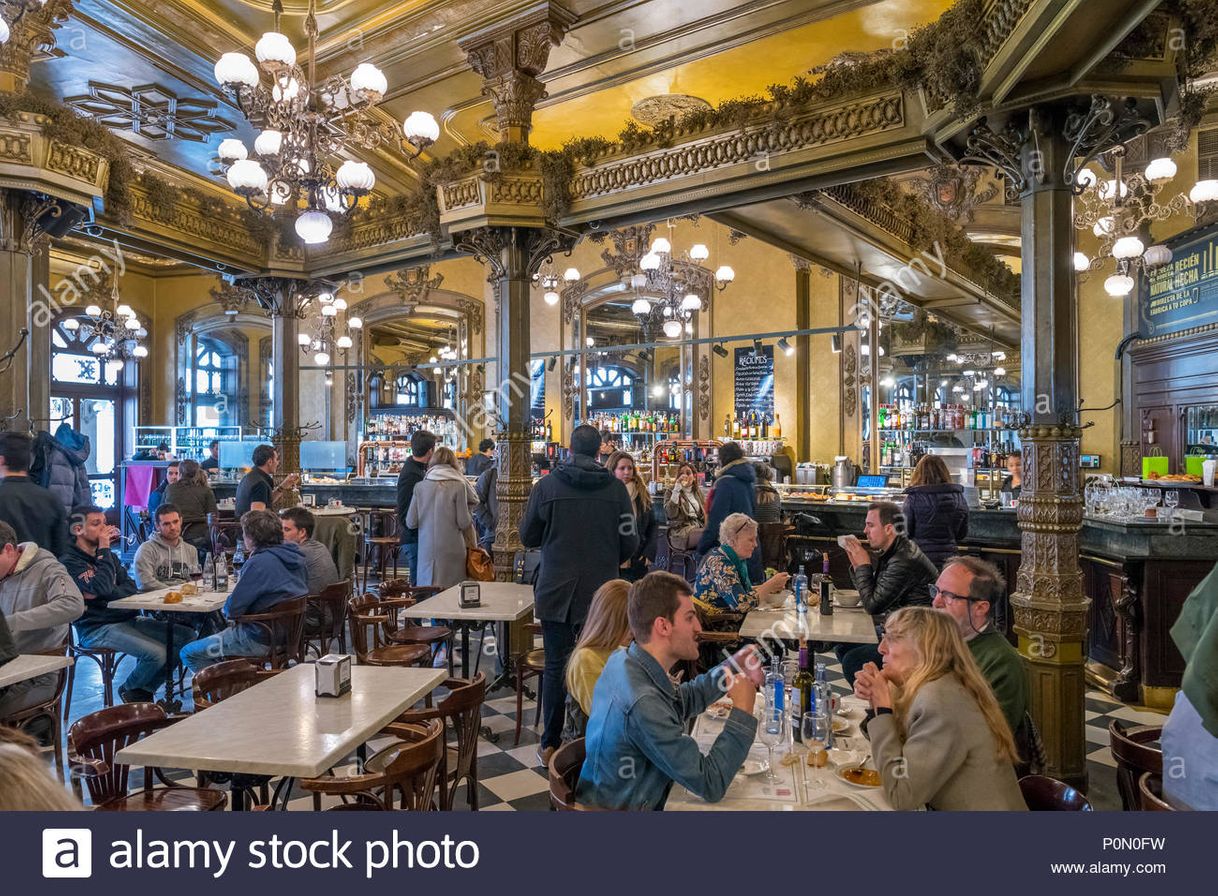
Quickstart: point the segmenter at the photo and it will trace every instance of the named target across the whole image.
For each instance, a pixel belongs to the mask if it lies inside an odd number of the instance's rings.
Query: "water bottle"
[[[228,588],[228,574],[227,565],[224,554],[220,553],[216,558],[214,574],[214,583],[215,591],[221,593],[227,592]]]
[[[767,699],[771,709],[780,712],[784,709],[785,689],[785,682],[782,671],[781,660],[781,653],[776,651],[773,656],[772,665],[765,679]]]
[[[807,600],[808,578],[804,573],[802,566],[792,580],[792,587],[794,594],[795,605],[798,613],[803,614],[807,612]]]
[[[211,552],[205,554],[202,566],[202,586],[204,592],[213,592],[215,589],[215,570]]]
[[[833,749],[832,714],[832,707],[831,690],[828,684],[826,664],[822,662],[816,662],[815,670],[814,698],[817,706],[821,707],[828,718],[828,729],[826,737],[826,749]]]
[[[243,540],[239,539],[234,550],[232,572],[232,585],[235,587],[240,580],[241,570],[245,560]]]

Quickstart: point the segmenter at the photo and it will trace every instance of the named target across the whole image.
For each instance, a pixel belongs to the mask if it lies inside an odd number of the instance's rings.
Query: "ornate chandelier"
[[[1125,146],[1119,145],[1111,151],[1114,162],[1114,178],[1102,181],[1090,168],[1081,168],[1077,177],[1074,224],[1078,229],[1090,228],[1100,242],[1095,259],[1076,251],[1074,261],[1076,271],[1082,273],[1101,268],[1107,258],[1115,259],[1116,271],[1104,282],[1105,292],[1114,297],[1125,297],[1133,291],[1135,284],[1133,275],[1138,265],[1148,272],[1171,262],[1173,253],[1168,247],[1158,244],[1147,246],[1144,238],[1152,223],[1164,221],[1181,214],[1199,214],[1200,206],[1218,199],[1218,180],[1203,180],[1196,183],[1187,195],[1179,193],[1169,198],[1163,194],[1167,185],[1177,174],[1178,166],[1171,158],[1165,156],[1151,160],[1142,172],[1126,174],[1124,170]]]
[[[82,317],[68,317],[63,322],[63,327],[68,330],[77,330],[82,342],[93,340],[89,349],[115,371],[121,370],[126,360],[146,358],[149,353],[145,341],[148,335],[147,329],[131,307],[121,301],[116,279],[108,292],[100,290],[93,293]]]
[[[354,346],[354,334],[363,328],[362,318],[353,316],[348,317],[340,335],[338,324],[339,315],[347,310],[347,302],[327,289],[316,296],[320,313],[315,323],[314,334],[300,332],[297,338],[302,353],[312,355],[314,363],[319,367],[328,367],[335,356],[341,352],[345,358],[347,353]],[[331,376],[327,370],[327,380]]]
[[[697,243],[685,250],[680,257],[674,257],[670,238],[656,237],[647,252],[638,260],[639,271],[631,275],[629,283],[637,295],[630,309],[647,331],[658,325],[666,337],[675,339],[692,329],[692,318],[695,312],[708,309],[712,290],[724,291],[733,281],[736,273],[730,266],[722,265],[713,273],[704,265],[711,253],[705,244]],[[642,292],[660,298],[655,303]],[[673,225],[670,221],[668,225],[671,234]]]
[[[318,84],[316,70],[316,0],[310,0],[304,27],[308,41],[306,69],[297,64],[297,52],[281,30],[282,0],[274,0],[275,31],[265,33],[255,46],[256,63],[243,53],[224,53],[215,67],[215,77],[253,126],[261,130],[254,144],[254,159],[242,140],[224,139],[217,151],[230,186],[257,211],[283,205],[300,211],[294,228],[305,244],[325,243],[333,227],[332,215],[348,215],[375,186],[375,175],[368,164],[348,158],[335,169],[331,160],[353,154],[353,150],[395,146],[414,158],[439,138],[439,125],[428,112],[412,112],[400,128],[373,115],[389,88],[384,74],[369,62],[360,63],[347,78],[336,74]],[[269,85],[263,82],[262,74],[269,76]]]
[[[554,306],[558,304],[561,298],[559,289],[562,284],[569,286],[579,281],[581,277],[580,271],[574,267],[567,267],[560,277],[548,260],[539,272],[533,276],[533,282],[541,287],[543,291],[543,301],[550,306]]]

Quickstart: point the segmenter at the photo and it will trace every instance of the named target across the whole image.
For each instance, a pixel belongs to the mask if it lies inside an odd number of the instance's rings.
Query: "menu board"
[[[774,346],[763,344],[761,353],[755,353],[752,347],[735,349],[735,411],[737,418],[752,412],[759,412],[772,422],[774,413]]]
[[[1173,261],[1141,278],[1139,294],[1139,314],[1141,329],[1149,336],[1160,336],[1218,322],[1218,234],[1212,228],[1203,235],[1187,237],[1177,245],[1167,244],[1173,250]]]

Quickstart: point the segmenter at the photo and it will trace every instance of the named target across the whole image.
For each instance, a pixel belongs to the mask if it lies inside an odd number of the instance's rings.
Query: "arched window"
[[[94,503],[104,508],[114,507],[117,495],[116,476],[129,439],[127,433],[136,416],[136,363],[102,359],[91,350],[98,339],[94,334],[84,338],[76,317],[69,314],[55,321],[51,329],[50,394],[50,420],[36,422],[54,435],[62,422],[90,439],[90,451],[85,463]]]
[[[397,378],[395,404],[400,406],[421,407],[427,407],[427,391],[425,382],[416,376],[409,374],[403,374]]]
[[[588,407],[595,410],[633,407],[633,396],[634,376],[630,371],[617,367],[602,367],[592,368],[589,372],[587,395]]]
[[[205,337],[196,337],[190,375],[190,389],[192,413],[192,426],[216,426],[234,424],[239,420],[236,381],[237,356],[233,349],[221,340]]]

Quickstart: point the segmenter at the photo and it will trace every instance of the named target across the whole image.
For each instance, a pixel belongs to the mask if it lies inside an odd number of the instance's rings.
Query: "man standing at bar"
[[[565,669],[595,592],[604,583],[619,576],[619,567],[634,554],[638,541],[633,507],[626,486],[595,460],[601,445],[601,434],[591,425],[575,427],[570,444],[573,460],[563,463],[533,486],[519,530],[524,548],[541,548],[541,561],[535,589],[535,615],[541,622],[546,663],[541,694],[544,726],[538,757],[544,766],[560,742],[566,700]]]
[[[434,434],[426,430],[418,430],[411,436],[411,457],[404,462],[397,481],[396,494],[396,505],[400,538],[401,561],[407,563],[412,586],[417,583],[418,551],[418,530],[406,526],[406,518],[414,492],[415,486],[425,478],[428,464],[432,457],[437,440]]]
[[[201,462],[200,468],[206,472],[210,472],[219,468],[219,440],[212,440],[209,445],[209,456]]]

